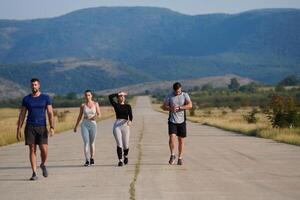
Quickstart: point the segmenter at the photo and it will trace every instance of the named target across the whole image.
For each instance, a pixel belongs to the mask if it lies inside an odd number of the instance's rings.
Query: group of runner
[[[16,136],[18,141],[22,136],[21,129],[27,114],[26,124],[24,133],[25,137],[25,145],[29,145],[29,155],[32,171],[32,175],[30,180],[37,180],[37,160],[36,151],[38,145],[41,153],[41,162],[40,167],[44,177],[48,177],[48,171],[46,166],[48,155],[48,135],[53,136],[55,127],[52,101],[48,95],[41,93],[39,79],[35,78],[31,79],[31,93],[23,98],[17,125],[17,132]],[[177,82],[173,84],[173,90],[165,99],[163,106],[164,110],[169,111],[168,126],[170,155],[169,164],[172,165],[176,162],[175,150],[176,146],[176,138],[178,138],[178,154],[177,165],[183,165],[182,159],[184,146],[184,139],[186,136],[186,116],[185,111],[192,108],[192,103],[188,94],[182,91],[181,83]],[[119,92],[108,96],[109,100],[114,109],[116,115],[116,119],[113,126],[113,133],[116,143],[117,148],[118,166],[122,166],[128,164],[130,129],[133,119],[132,109],[130,105],[125,102],[127,94],[126,92]],[[84,166],[95,165],[94,155],[95,157],[95,141],[97,134],[97,118],[101,117],[101,112],[99,103],[94,101],[91,89],[84,92],[85,102],[80,105],[80,111],[73,132],[77,132],[78,125],[81,121],[81,133],[83,141],[85,161]],[[49,130],[47,129],[46,114],[47,114],[50,127]]]

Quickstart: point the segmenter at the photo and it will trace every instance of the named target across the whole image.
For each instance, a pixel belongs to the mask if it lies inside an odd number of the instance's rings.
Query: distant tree
[[[212,85],[208,83],[209,84],[206,84],[201,87],[201,91],[212,91],[213,90],[213,86]]]
[[[253,93],[257,92],[258,85],[256,83],[252,82],[252,83],[245,85],[242,86],[238,89],[242,92],[246,92]]]
[[[300,112],[299,108],[297,108],[292,97],[286,97],[275,94],[274,94],[271,99],[269,106],[271,111],[268,114],[268,118],[270,121],[273,127],[278,128],[285,128],[300,127]]]
[[[238,91],[240,87],[240,84],[236,78],[232,78],[230,81],[230,84],[228,86],[229,89],[233,91]]]
[[[147,96],[148,94],[149,96],[150,92],[149,90],[145,90],[144,92]]]
[[[200,89],[200,87],[199,86],[195,86],[195,88],[194,86],[192,90],[195,91],[199,91]]]
[[[71,92],[67,94],[66,97],[66,98],[70,100],[74,100],[77,99],[77,94],[75,92]]]
[[[278,85],[287,86],[295,86],[299,84],[300,83],[300,79],[296,77],[298,76],[295,75],[290,75],[288,76],[279,82]]]
[[[243,115],[244,119],[249,123],[257,123],[258,119],[256,116],[257,113],[259,113],[258,109],[254,108],[253,108],[251,112],[246,115]]]
[[[285,87],[283,85],[277,84],[276,88],[275,86],[275,91],[278,92],[284,92],[285,91]]]

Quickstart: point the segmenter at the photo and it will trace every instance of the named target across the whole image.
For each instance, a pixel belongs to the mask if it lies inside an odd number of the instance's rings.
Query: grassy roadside
[[[188,120],[197,123],[202,123],[200,124],[216,127],[221,129],[235,132],[240,133],[245,135],[271,139],[276,141],[300,146],[300,129],[281,129],[273,128],[264,114],[257,114],[258,122],[254,124],[250,124],[242,117],[252,110],[252,107],[238,109],[234,112],[227,108],[209,108],[195,111],[195,116],[187,116]],[[154,109],[155,110],[160,112],[167,113],[160,108],[161,104],[152,104]]]
[[[1,108],[0,111],[0,146],[8,145],[9,144],[15,143],[17,142],[16,137],[17,119],[18,120],[19,109],[7,108]],[[66,117],[64,121],[59,121],[57,117],[55,117],[55,134],[60,133],[67,130],[73,129],[77,119],[79,112],[79,107],[77,108],[64,108],[54,109],[60,112],[65,112],[67,113],[65,117]],[[100,121],[111,117],[114,116],[114,112],[112,107],[101,107],[101,112],[102,116],[96,121]],[[23,128],[22,135],[24,132],[24,125]],[[23,140],[24,138],[24,134],[22,138]]]

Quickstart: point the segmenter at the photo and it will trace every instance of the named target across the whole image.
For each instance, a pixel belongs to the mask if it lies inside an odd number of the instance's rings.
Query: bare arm
[[[175,112],[179,109],[178,108],[174,106],[170,106],[168,101],[165,101],[162,107],[163,109],[163,110],[171,112]]]
[[[99,103],[96,103],[96,109],[97,115],[100,119],[101,115],[101,112],[100,108]]]
[[[80,106],[80,111],[78,116],[76,124],[74,128],[74,132],[78,131],[77,130],[78,125],[82,118],[83,114],[83,105]]]
[[[112,106],[115,107],[117,104],[117,102],[113,99],[119,95],[116,93],[113,94],[110,94],[109,96],[109,100]]]
[[[24,121],[27,111],[26,107],[22,106],[20,110],[18,121],[17,126],[17,132],[16,137],[18,141],[19,141],[22,136],[21,131],[22,126],[24,122]]]
[[[47,105],[47,113],[50,126],[50,135],[51,137],[54,133],[54,118],[53,109],[52,105]]]
[[[179,109],[184,110],[188,110],[192,109],[192,101],[190,100],[188,101],[187,101],[185,105],[179,107]]]
[[[162,106],[163,110],[167,111],[171,111],[171,107],[169,106],[169,102],[166,100],[165,100]]]

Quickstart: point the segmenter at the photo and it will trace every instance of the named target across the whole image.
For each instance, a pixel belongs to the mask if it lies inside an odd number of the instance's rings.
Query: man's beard
[[[32,88],[32,93],[35,94],[39,92],[39,89]]]

